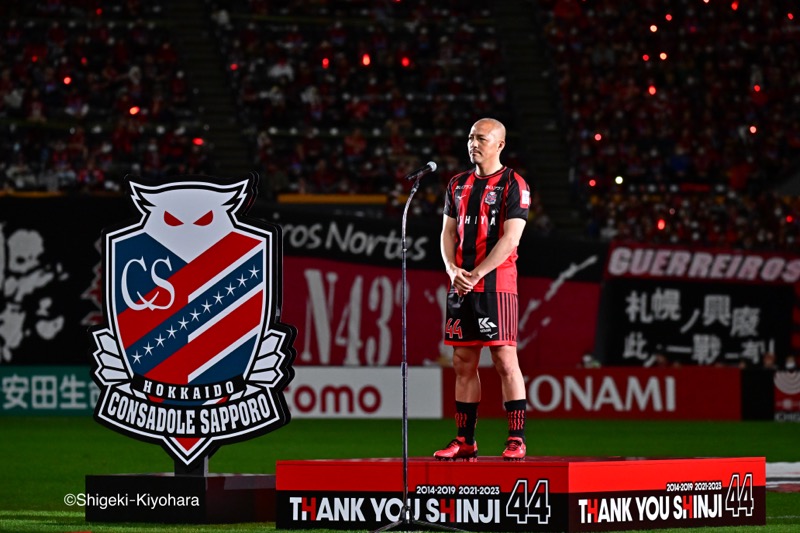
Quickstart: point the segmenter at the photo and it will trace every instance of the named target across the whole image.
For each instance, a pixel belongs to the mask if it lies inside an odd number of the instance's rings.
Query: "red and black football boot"
[[[476,440],[473,444],[467,444],[464,437],[459,436],[452,440],[445,448],[434,453],[434,457],[439,460],[448,461],[452,461],[461,460],[469,462],[473,462],[477,460],[477,454],[478,448]]]
[[[506,442],[506,446],[502,454],[503,459],[506,461],[520,461],[524,460],[526,453],[526,445],[522,439],[515,437],[509,437]]]

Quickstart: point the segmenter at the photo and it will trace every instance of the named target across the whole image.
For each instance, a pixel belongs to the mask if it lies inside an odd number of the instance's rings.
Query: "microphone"
[[[436,171],[437,167],[436,163],[430,160],[425,166],[405,176],[405,180],[415,180],[429,173]]]

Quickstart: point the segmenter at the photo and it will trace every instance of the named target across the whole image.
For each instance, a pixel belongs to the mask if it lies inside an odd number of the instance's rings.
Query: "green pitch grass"
[[[140,524],[86,524],[82,508],[65,506],[64,495],[84,492],[84,475],[98,474],[172,472],[172,460],[160,447],[132,440],[103,427],[89,418],[0,417],[0,532],[107,532],[138,533],[228,532],[274,530],[274,524],[243,524],[204,526],[175,526]],[[528,454],[546,456],[644,456],[648,457],[765,456],[768,461],[800,461],[800,425],[768,422],[657,422],[582,420],[528,421]],[[293,459],[396,457],[401,455],[401,423],[397,420],[294,420],[287,426],[263,437],[221,448],[209,461],[211,473],[274,473],[276,460]],[[767,493],[767,526],[762,528],[698,528],[691,531],[708,532],[800,532],[800,494]],[[427,456],[453,438],[453,421],[409,421],[409,456]],[[483,455],[499,455],[503,445],[505,420],[480,419],[477,438]]]

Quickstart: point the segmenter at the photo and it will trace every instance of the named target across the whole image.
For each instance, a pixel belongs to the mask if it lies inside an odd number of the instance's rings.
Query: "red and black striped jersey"
[[[471,271],[486,258],[503,234],[505,221],[512,218],[527,219],[531,200],[530,189],[526,181],[511,168],[505,167],[490,176],[479,176],[473,170],[456,175],[449,183],[446,194],[444,212],[446,216],[456,219],[457,227],[456,250],[456,264],[466,270]],[[473,289],[478,292],[517,292],[517,276],[516,265],[517,253],[516,248],[504,262],[494,271],[486,275]]]

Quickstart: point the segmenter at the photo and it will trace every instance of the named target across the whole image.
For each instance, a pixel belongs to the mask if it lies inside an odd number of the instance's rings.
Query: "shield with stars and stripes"
[[[124,356],[133,376],[133,388],[145,392],[151,399],[171,403],[225,401],[230,395],[243,389],[243,378],[252,360],[266,321],[268,291],[266,281],[270,276],[265,237],[233,229],[208,245],[197,257],[187,263],[159,241],[158,236],[142,230],[113,241],[114,271],[113,314]],[[170,390],[181,391],[170,395]]]
[[[141,192],[134,198],[145,217],[141,226],[115,235],[109,242],[111,284],[109,292],[113,322],[125,361],[133,377],[132,387],[157,402],[194,405],[222,402],[244,389],[244,377],[253,360],[259,341],[269,320],[269,287],[267,281],[272,278],[269,240],[273,236],[256,228],[243,226],[231,213],[237,199],[232,191],[189,188],[180,190],[174,188]]]

